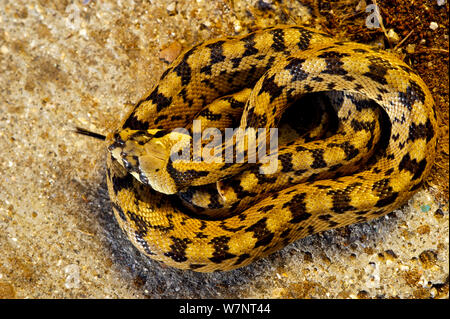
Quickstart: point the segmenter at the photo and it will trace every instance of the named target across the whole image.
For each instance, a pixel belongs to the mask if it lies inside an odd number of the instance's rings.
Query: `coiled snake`
[[[433,99],[424,82],[403,62],[391,55],[366,45],[335,40],[323,33],[299,26],[276,26],[245,35],[208,41],[193,47],[179,56],[163,74],[151,92],[134,107],[115,131],[108,135],[107,184],[115,215],[121,227],[136,247],[145,254],[170,266],[204,272],[235,269],[267,255],[300,238],[329,229],[369,220],[390,212],[404,203],[419,188],[434,162],[437,130]],[[200,120],[202,128],[215,126],[221,133],[228,127],[275,129],[286,117],[292,123],[306,125],[311,131],[298,133],[296,139],[280,139],[275,172],[265,172],[263,163],[247,163],[251,155],[249,143],[244,143],[245,163],[173,160],[174,144],[187,145],[188,155],[194,155],[191,133],[194,119]],[[222,140],[218,145],[221,160],[228,149]],[[333,130],[333,116],[340,121]],[[184,126],[188,131],[173,131]],[[231,146],[237,147],[236,140],[232,138]],[[317,110],[330,116],[317,115]]]

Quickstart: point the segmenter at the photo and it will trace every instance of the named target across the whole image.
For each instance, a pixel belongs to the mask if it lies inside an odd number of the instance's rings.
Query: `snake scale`
[[[107,185],[116,219],[133,244],[144,254],[169,266],[202,272],[225,271],[244,266],[308,235],[380,217],[399,207],[419,189],[434,162],[437,134],[436,114],[431,94],[421,78],[405,63],[388,53],[366,45],[336,40],[324,33],[300,26],[276,26],[247,34],[206,41],[187,50],[171,64],[151,91],[136,104],[116,129],[108,135]],[[181,127],[192,133],[192,121],[197,118],[203,127],[215,127],[222,131],[225,127],[258,128],[277,128],[286,112],[295,112],[286,118],[311,128],[311,132],[298,133],[298,138],[285,142],[280,138],[276,172],[264,173],[263,164],[193,161],[172,160],[174,142],[189,146],[193,136],[174,130]],[[317,113],[328,108],[339,121],[332,134],[327,133],[333,120]],[[246,143],[245,160],[251,156]],[[302,114],[313,114],[306,120],[301,120]],[[223,143],[218,149],[227,150]],[[194,147],[188,146],[191,156]]]

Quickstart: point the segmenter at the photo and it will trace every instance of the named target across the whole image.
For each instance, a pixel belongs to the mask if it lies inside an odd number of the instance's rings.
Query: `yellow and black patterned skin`
[[[396,57],[366,45],[337,41],[325,34],[299,26],[277,26],[241,36],[211,40],[195,46],[179,56],[163,74],[151,92],[134,107],[116,130],[108,136],[107,182],[114,213],[121,227],[136,247],[145,254],[170,266],[202,272],[229,270],[244,266],[279,249],[296,240],[315,233],[380,217],[399,207],[418,190],[431,168],[435,155],[437,128],[433,99],[426,85],[412,69]],[[294,141],[279,145],[278,168],[276,173],[267,175],[259,173],[254,165],[195,162],[181,163],[169,159],[171,130],[180,127],[190,127],[194,118],[200,119],[205,126],[223,128],[237,123],[241,128],[276,128],[287,108],[302,97],[323,92],[339,100],[338,116],[341,121],[334,136],[327,136],[317,124],[313,139],[307,134]],[[221,209],[220,216],[196,214],[187,209],[189,205],[202,209]],[[186,137],[177,135],[179,141]]]

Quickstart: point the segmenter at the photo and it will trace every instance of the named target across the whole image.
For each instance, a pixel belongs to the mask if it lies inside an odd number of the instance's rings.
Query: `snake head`
[[[159,129],[139,130],[124,129],[122,131],[114,133],[110,139],[112,140],[108,148],[113,157],[131,174],[139,181],[144,184],[151,186],[154,190],[166,194],[173,194],[178,191],[178,187],[169,173],[167,169],[167,165],[173,152],[179,149],[190,145],[191,136],[174,131],[168,132]]]

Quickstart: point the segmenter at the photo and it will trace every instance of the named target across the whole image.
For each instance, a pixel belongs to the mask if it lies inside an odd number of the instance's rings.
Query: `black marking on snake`
[[[336,171],[341,167],[344,165],[342,163],[338,163],[338,164],[333,165],[329,167],[329,171],[331,172]]]
[[[259,126],[260,127],[265,127],[267,123],[267,115],[265,114],[261,114],[261,115],[254,112],[255,110],[255,108],[251,108],[248,110],[247,117],[247,122],[246,124],[247,128],[255,128]]]
[[[289,208],[290,211],[292,215],[292,219],[288,222],[291,223],[296,224],[308,219],[311,215],[311,214],[306,212],[306,203],[305,201],[306,193],[300,193],[295,195],[289,200],[289,201],[283,204],[282,208]]]
[[[205,73],[207,75],[211,75],[212,64],[207,64],[209,65],[203,66],[204,67],[200,68],[200,72],[202,73]]]
[[[263,206],[257,209],[258,212],[267,212],[271,210],[276,206],[274,205],[265,205],[267,206]]]
[[[193,49],[191,49],[184,55],[182,60],[180,61],[178,65],[173,68],[173,71],[175,71],[177,75],[181,78],[181,84],[184,86],[190,83],[192,74],[192,70],[187,60],[192,53],[193,53]]]
[[[389,184],[389,178],[385,178],[378,181],[374,183],[372,189],[377,191],[378,195],[381,198],[376,202],[375,207],[383,207],[393,203],[397,198],[399,194],[398,192],[394,192],[392,188]]]
[[[272,57],[270,57],[265,66],[265,69],[270,69],[274,63],[276,59],[273,55]]]
[[[286,60],[289,62],[284,68],[284,69],[289,71],[292,76],[291,80],[294,81],[302,81],[306,79],[308,76],[310,74],[302,69],[302,65],[305,61],[305,59],[295,58],[296,57],[291,57]]]
[[[420,182],[412,186],[409,190],[411,192],[412,192],[418,189],[422,186],[423,182],[424,181],[420,181]]]
[[[204,79],[200,81],[202,82],[200,83],[203,83],[208,87],[214,90],[214,91],[218,91],[220,92],[218,88],[217,89],[214,83],[214,82],[209,79]]]
[[[244,45],[245,49],[246,49],[242,55],[242,57],[244,57],[254,55],[258,53],[258,50],[254,47],[256,43],[255,42],[255,35],[256,34],[252,33],[246,36],[241,39],[245,44]]]
[[[146,175],[139,169],[139,179],[141,182],[142,183],[146,185],[149,185],[149,181]]]
[[[162,74],[160,78],[160,80],[162,80],[168,75],[171,70],[172,72],[172,67],[168,67]]]
[[[279,97],[282,93],[285,87],[283,86],[278,86],[275,82],[275,74],[270,77],[266,76],[263,81],[260,91],[259,90],[258,95],[260,95],[263,93],[268,93],[270,96],[270,102],[272,103],[275,98]]]
[[[125,190],[132,188],[134,179],[132,175],[130,174],[126,174],[126,175],[122,177],[116,176],[118,175],[113,176],[111,182],[112,180],[113,190],[116,195],[117,195],[119,191],[123,190],[121,189],[127,189]]]
[[[217,63],[221,62],[225,60],[225,56],[223,54],[223,50],[222,46],[225,41],[217,41],[219,42],[215,42],[208,45],[206,45],[206,47],[211,49],[210,54],[210,63],[204,66],[200,69],[200,72],[209,75],[211,75],[212,66]]]
[[[126,214],[129,218],[134,224],[136,229],[135,234],[135,235],[140,237],[142,238],[146,236],[148,231],[149,223],[148,223],[140,216],[130,211],[127,211]]]
[[[206,229],[207,225],[208,224],[204,221],[202,220],[200,221],[201,225],[199,228],[199,230],[203,230]]]
[[[311,235],[315,233],[316,233],[315,229],[313,225],[309,225],[307,228],[307,231],[309,235]]]
[[[117,213],[119,216],[123,221],[127,221],[127,220],[122,208],[117,204],[113,202],[111,204],[113,208]]]
[[[255,248],[268,245],[272,240],[274,236],[274,233],[273,233],[267,229],[267,218],[265,217],[249,227],[245,229],[248,232],[253,232],[253,238],[257,239],[256,244],[255,242],[254,248]]]
[[[367,77],[378,83],[379,83],[383,85],[387,85],[386,75],[389,70],[394,70],[396,69],[392,66],[390,62],[379,57],[375,56],[370,56],[366,58],[370,61],[370,64],[368,65],[369,71],[362,74],[362,75]]]
[[[243,102],[239,101],[232,97],[226,97],[223,99],[229,103],[230,103],[230,107],[233,109],[243,109],[245,105],[245,102]]]
[[[303,51],[304,50],[305,50],[309,47],[311,38],[313,33],[309,30],[299,27],[293,27],[296,29],[300,31],[300,33],[297,44],[298,48]]]
[[[327,89],[331,91],[336,87],[336,83],[332,82],[328,82],[330,83],[327,83]]]
[[[171,160],[169,160],[166,166],[166,170],[170,175],[177,185],[180,185],[180,187],[186,186],[189,182],[199,178],[202,177],[206,176],[210,173],[207,171],[202,171],[192,170],[192,169],[181,172],[174,168]]]
[[[389,185],[390,181],[389,177],[378,181],[373,184],[372,190],[377,192],[377,194],[380,198],[375,205],[375,207],[380,207],[380,208],[388,205],[394,202],[397,198],[399,194],[398,192],[394,192],[392,187]]]
[[[378,92],[381,94],[385,94],[389,92],[385,87],[377,87]]]
[[[329,189],[332,187],[328,185],[317,185],[315,186],[319,189]]]
[[[168,117],[168,115],[162,115],[158,116],[155,120],[154,123],[157,124],[161,121],[166,120]]]
[[[314,150],[310,150],[311,155],[312,155],[314,160],[312,164],[311,163],[311,168],[315,169],[320,168],[326,167],[327,165],[325,161],[323,156],[324,154],[324,149],[312,149]]]
[[[315,76],[310,79],[313,81],[318,82],[322,82],[325,80],[321,77],[319,76]]]
[[[231,66],[235,69],[237,69],[239,66],[242,60],[242,57],[235,57],[237,58],[233,58],[229,61],[231,61],[233,65]]]
[[[347,141],[344,142],[340,144],[334,143],[330,143],[326,146],[331,147],[337,147],[341,148],[344,152],[346,156],[345,160],[349,161],[350,160],[357,156],[359,154],[359,150]]]
[[[324,215],[320,215],[319,214],[318,219],[326,221],[329,221],[332,217],[332,215],[330,214],[322,214]]]
[[[229,242],[231,238],[227,236],[220,236],[212,238],[209,244],[212,244],[215,251],[212,253],[213,257],[208,258],[213,262],[217,264],[221,263],[225,260],[236,257],[237,256],[228,252],[229,250],[228,242]]]
[[[129,128],[135,130],[148,130],[149,128],[149,124],[148,122],[144,122],[139,120],[134,113],[132,113],[125,122],[122,128],[124,129]],[[142,101],[138,103],[140,104]]]
[[[208,238],[208,235],[206,235],[202,232],[195,232],[195,238],[204,239],[204,238]]]
[[[283,153],[285,154],[280,154],[278,157],[279,161],[281,162],[282,168],[281,172],[289,172],[293,171],[292,156],[292,154],[290,153]]]
[[[364,88],[361,84],[357,83],[356,82],[354,89],[354,90],[359,92],[360,91]]]
[[[364,49],[360,48],[354,48],[353,51],[357,53],[368,53],[368,51]]]
[[[429,118],[428,118],[425,124],[417,124],[413,122],[410,124],[407,141],[413,141],[413,142],[418,139],[423,139],[424,137],[428,143],[434,136],[434,131],[433,126]]]
[[[253,83],[254,79],[254,73],[255,75],[258,71],[258,66],[255,64],[253,64],[247,72],[247,75],[245,79],[244,78],[244,83],[249,84],[249,83]]]
[[[183,102],[188,104],[188,107],[192,107],[193,103],[193,100],[187,98],[187,91],[185,86],[182,90],[181,89],[178,95],[179,96],[183,99]]]
[[[315,182],[318,178],[319,174],[317,173],[313,173],[315,174],[311,174],[306,181],[307,183],[311,184]]]
[[[375,211],[370,214],[373,215],[377,215],[377,216],[381,215],[385,213],[385,210],[384,209],[380,209],[380,210]]]
[[[335,51],[328,51],[318,55],[319,58],[323,58],[326,64],[326,68],[320,72],[324,74],[336,75],[340,75],[342,76],[347,74],[348,72],[344,69],[341,67],[345,64],[340,60],[344,57],[348,57],[350,55],[346,53],[342,53]]]
[[[285,41],[285,37],[284,30],[280,29],[275,29],[269,32],[272,34],[273,42],[271,46],[274,50],[280,52],[286,50]]]
[[[245,253],[241,255],[240,255],[234,264],[235,265],[239,265],[243,263],[243,262],[251,257],[249,254]]]
[[[361,131],[363,130],[368,132],[372,132],[374,130],[376,123],[375,121],[361,121],[354,119],[353,119],[350,124],[352,128],[356,131]]]
[[[163,109],[168,107],[172,102],[172,97],[167,97],[163,94],[158,91],[160,86],[156,86],[154,90],[152,92],[145,100],[146,101],[150,101],[157,106],[157,112],[159,112]]]
[[[226,226],[226,222],[225,221],[221,221],[218,226],[220,228],[226,231],[234,233],[235,232],[239,231],[245,227],[246,226],[242,225],[237,227],[230,227]]]
[[[182,120],[183,117],[179,115],[173,115],[170,119],[171,121],[175,121]]]
[[[212,121],[217,121],[221,119],[222,115],[223,114],[216,114],[212,112],[208,109],[203,109],[202,111],[198,113],[198,116],[202,116],[206,118],[207,120]]]
[[[208,204],[208,208],[212,209],[216,209],[223,208],[223,206],[220,201],[220,196],[218,192],[216,191],[212,192],[211,190],[210,195],[210,203]]]
[[[425,169],[427,164],[427,160],[425,158],[423,159],[419,162],[418,163],[416,159],[411,159],[410,155],[406,154],[402,159],[399,165],[399,170],[404,170],[408,171],[413,174],[412,180],[415,180],[419,178],[423,173]]]
[[[281,238],[285,238],[290,234],[291,230],[292,229],[288,228],[287,229],[283,231],[280,235]]]
[[[361,186],[363,184],[356,181],[343,189],[331,190],[326,194],[332,196],[332,206],[331,210],[338,214],[342,214],[348,211],[356,210],[356,208],[350,204],[351,200],[350,193],[357,187]]]
[[[346,81],[350,82],[354,82],[352,81],[356,80],[353,76],[349,75],[344,75],[343,77]]]
[[[169,257],[175,261],[176,262],[185,262],[187,259],[186,254],[186,250],[189,244],[193,242],[190,239],[186,238],[179,238],[172,236],[169,238],[172,240],[173,244],[169,246],[172,250],[163,254],[168,257]]]
[[[206,264],[190,264],[189,267],[191,270],[199,269],[200,268],[206,266]]]

